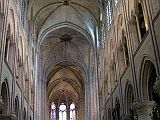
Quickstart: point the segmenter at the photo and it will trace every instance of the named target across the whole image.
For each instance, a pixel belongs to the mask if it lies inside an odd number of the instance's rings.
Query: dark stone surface
[[[14,120],[11,115],[0,115],[0,120]]]

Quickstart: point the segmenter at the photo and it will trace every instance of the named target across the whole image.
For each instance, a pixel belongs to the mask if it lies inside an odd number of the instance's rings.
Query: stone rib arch
[[[85,79],[84,84],[86,84],[88,80],[88,75],[87,77],[88,73],[85,68],[87,68],[82,66],[84,65],[80,65],[82,64],[75,62],[77,61],[73,61],[68,59],[67,62],[68,62],[72,65],[77,67],[81,72],[82,74],[82,78]],[[54,67],[51,68],[53,69],[49,70],[51,71],[47,73],[49,74],[45,74],[47,75],[47,79],[48,79],[52,78],[50,77],[53,76],[54,72],[53,73],[54,69],[55,65],[56,67],[56,65],[63,64],[64,61],[62,61],[64,60],[60,61],[53,65]]]
[[[39,48],[36,50],[39,50],[42,42],[46,37],[48,34],[55,30],[56,30],[60,28],[64,28],[65,27],[70,28],[79,32],[86,37],[92,47],[95,49],[95,47],[94,42],[92,37],[86,30],[79,26],[73,23],[67,22],[61,22],[63,23],[59,23],[49,27],[47,29],[43,30],[39,33],[38,40],[38,44],[37,48]]]
[[[69,58],[73,60],[74,61],[76,61],[83,64],[84,65],[85,65],[85,61],[82,53],[75,44],[71,41],[70,43],[66,44],[66,48],[67,46],[66,50],[63,50],[66,51],[65,54],[67,56],[63,56],[63,51],[61,51],[62,52],[62,56],[58,58],[59,57],[55,55],[57,51],[61,52],[60,51],[62,47],[63,49],[64,45],[64,44],[61,43],[63,42],[58,42],[53,48],[52,47],[48,56],[47,55],[46,64],[44,66],[44,70],[45,70],[50,67],[53,62],[50,63],[50,61],[55,61],[56,64],[57,61],[64,60],[64,61],[67,60]],[[56,58],[53,58],[54,54]],[[59,52],[59,56],[60,54]]]

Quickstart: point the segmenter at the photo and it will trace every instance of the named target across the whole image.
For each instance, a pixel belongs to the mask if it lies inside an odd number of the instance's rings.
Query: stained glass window
[[[118,1],[119,0],[114,0],[115,7],[116,5],[117,7]]]
[[[108,29],[109,31],[112,20],[112,15],[111,8],[111,4],[110,0],[106,0],[106,9],[107,23]]]
[[[63,103],[62,103],[59,108],[59,120],[67,120],[67,109],[65,104]]]
[[[59,109],[59,111],[58,110],[57,112],[56,104],[53,102],[51,106],[51,112],[50,117],[51,115],[50,120],[58,120],[56,119],[63,120],[67,120],[67,118],[70,118],[70,120],[76,120],[76,116],[75,105],[73,102],[70,106],[70,109],[67,109],[67,107],[64,103],[60,104]],[[60,115],[56,116],[58,113],[59,112],[59,114]]]
[[[75,106],[73,102],[70,106],[70,120],[76,120],[76,117]]]
[[[56,106],[54,102],[53,102],[51,106],[51,120],[56,120]]]
[[[25,0],[21,0],[19,1],[20,3],[20,20],[24,26],[25,13]]]

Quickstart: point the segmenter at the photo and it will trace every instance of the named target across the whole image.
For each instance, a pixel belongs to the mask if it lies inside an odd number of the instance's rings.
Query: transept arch
[[[61,22],[63,23],[56,24],[45,29],[40,32],[38,38],[39,42],[38,43],[38,51],[44,39],[45,40],[47,36],[47,35],[51,33],[56,30],[64,28],[67,28],[72,29],[76,31],[85,36],[92,47],[95,48],[95,47],[92,36],[84,29],[81,27],[76,25],[76,24],[68,22]]]
[[[85,115],[84,111],[88,109],[87,106],[83,107],[82,106],[87,103],[85,103],[86,97],[87,92],[86,90],[88,86],[88,79],[89,81],[88,74],[88,59],[90,59],[94,56],[88,56],[90,55],[85,53],[95,54],[94,53],[94,46],[91,42],[90,36],[87,32],[79,30],[73,26],[65,27],[64,23],[63,25],[60,26],[54,29],[47,29],[51,31],[46,31],[45,35],[44,33],[44,39],[42,36],[42,43],[39,43],[40,53],[40,59],[39,63],[41,70],[42,74],[38,77],[45,79],[45,85],[47,90],[43,90],[47,93],[47,98],[45,98],[45,102],[49,100],[49,105],[53,102],[57,105],[61,104],[65,104],[67,108],[70,104],[71,102],[75,103],[77,116],[80,119],[84,119]],[[93,61],[89,61],[93,63],[95,62]],[[85,33],[87,33],[87,37],[86,35]],[[69,74],[70,76],[66,75]]]
[[[63,67],[59,69],[58,66],[57,69],[59,70],[55,70],[55,72],[53,72],[50,79],[48,79],[47,87],[48,91],[49,102],[51,105],[53,101],[57,107],[58,106],[61,104],[65,104],[67,108],[67,110],[69,113],[69,107],[73,102],[75,105],[76,109],[75,113],[78,115],[75,115],[80,118],[84,118],[83,114],[83,109],[81,107],[83,103],[84,105],[84,89],[83,85],[84,83],[79,79],[83,79],[77,73],[78,71],[76,72],[74,67],[71,66],[71,63],[68,68],[67,66],[61,66]],[[67,112],[68,117],[72,117]],[[73,70],[73,71],[69,68],[70,67],[72,67]],[[82,94],[83,92],[83,96]],[[76,113],[80,113],[78,114]],[[63,73],[65,74],[62,74]]]

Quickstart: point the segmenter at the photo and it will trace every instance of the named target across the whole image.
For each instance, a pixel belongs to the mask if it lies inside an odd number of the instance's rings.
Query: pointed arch
[[[141,90],[140,93],[141,91],[141,96],[142,100],[152,100],[152,98],[150,98],[151,93],[149,92],[152,92],[148,90],[152,89],[149,87],[153,87],[155,82],[156,82],[157,73],[156,72],[156,68],[153,62],[152,63],[149,59],[148,60],[146,56],[143,60],[141,67],[140,74],[140,86]],[[151,75],[153,75],[152,77],[152,81],[151,78],[150,79]],[[150,86],[149,83],[153,84]]]
[[[140,39],[142,40],[146,33],[148,29],[147,20],[145,16],[144,8],[143,4],[141,0],[135,0],[134,5],[135,11],[138,11],[137,18],[138,18],[137,22],[139,25],[138,24],[139,27],[138,28],[140,32],[139,35],[140,33],[141,38]]]
[[[7,81],[7,79],[2,83],[1,88],[1,94],[3,102],[3,104],[4,104],[2,109],[0,110],[0,114],[6,114],[4,115],[8,114],[9,110],[8,112],[9,108],[9,97],[10,99],[9,94],[9,89]]]
[[[155,91],[154,86],[156,82],[157,74],[156,68],[153,62],[152,62],[148,59],[149,60],[144,59],[144,62],[143,60],[142,65],[140,77],[141,78],[140,80],[141,96],[143,101],[151,101],[155,103],[153,107],[153,112],[152,110],[153,117],[152,115],[153,119],[153,120],[157,120],[160,119],[160,98],[159,94]]]
[[[132,117],[133,113],[132,112],[132,106],[134,98],[134,96],[133,87],[131,83],[130,85],[129,81],[126,85],[125,92],[125,97],[124,102],[126,106],[125,107],[125,111],[128,116]]]

